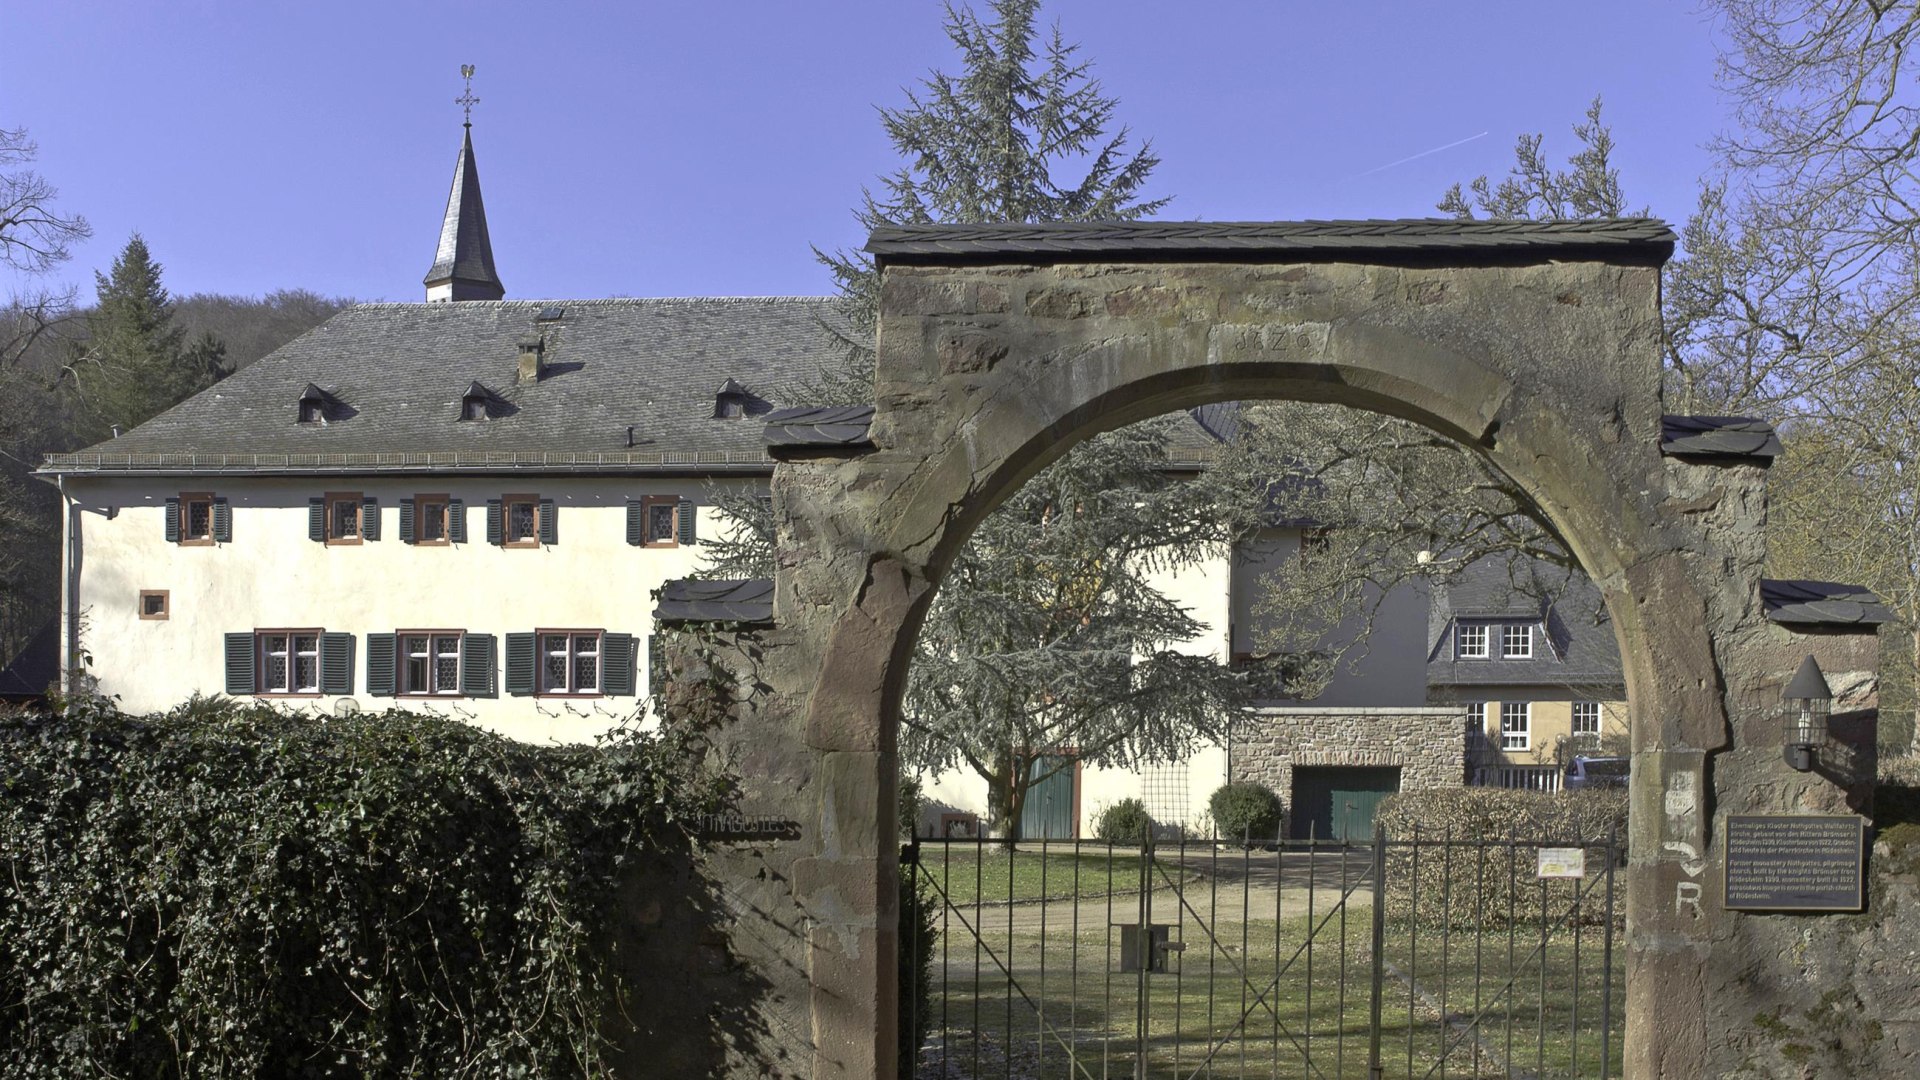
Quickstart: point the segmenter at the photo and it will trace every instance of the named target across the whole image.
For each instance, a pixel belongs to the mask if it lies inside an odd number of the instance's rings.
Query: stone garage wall
[[[1229,778],[1263,782],[1286,800],[1291,798],[1294,766],[1399,766],[1402,791],[1463,786],[1466,770],[1468,719],[1463,706],[1386,708],[1255,708],[1235,733],[1230,753]]]

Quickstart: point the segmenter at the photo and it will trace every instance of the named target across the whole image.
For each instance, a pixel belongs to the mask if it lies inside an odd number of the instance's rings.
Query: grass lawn
[[[972,907],[977,901],[988,905],[1079,898],[1085,900],[1137,893],[1140,886],[1140,856],[1137,848],[1088,844],[1048,846],[1044,852],[1039,844],[1023,844],[1014,849],[1000,844],[942,843],[923,846],[919,870],[924,880],[940,887],[955,906]],[[1187,882],[1203,881],[1205,875],[1197,869],[1187,870]]]
[[[1104,902],[1082,906],[1077,936],[1061,910],[1042,937],[1030,920],[984,918],[979,942],[955,919],[935,956],[933,1019],[937,1050],[923,1059],[922,1077],[1131,1077],[1144,1051],[1147,1077],[1368,1076],[1372,978],[1370,910],[1317,912],[1311,953],[1303,947],[1310,934],[1305,913],[1262,918],[1259,897],[1248,896],[1249,918],[1241,922],[1239,902],[1201,916],[1221,915],[1210,936],[1195,916],[1168,908],[1169,937],[1185,949],[1171,953],[1164,973],[1119,972],[1120,932],[1106,925]],[[1538,930],[1450,931],[1390,925],[1385,938],[1381,1037],[1386,1077],[1600,1077],[1601,938],[1592,927],[1582,929],[1577,982],[1572,933],[1552,934],[1542,953]],[[1619,1075],[1624,1024],[1624,965],[1616,954],[1612,974],[1609,1075]],[[1138,913],[1132,903],[1115,906],[1116,921],[1131,921]]]

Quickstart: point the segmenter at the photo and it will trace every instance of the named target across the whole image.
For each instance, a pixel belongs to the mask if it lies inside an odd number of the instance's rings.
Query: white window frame
[[[1527,751],[1531,749],[1531,702],[1502,701],[1500,705],[1500,750],[1505,751]]]
[[[319,647],[322,631],[316,629],[256,630],[255,637],[256,667],[256,694],[267,696],[320,696],[320,664]],[[274,657],[285,658],[285,682],[279,686],[269,686],[266,682],[269,660]],[[297,686],[300,660],[311,657],[312,686]],[[283,639],[279,650],[271,649],[273,638]],[[302,638],[312,643],[310,648],[300,648]]]
[[[1490,659],[1490,624],[1461,622],[1456,624],[1456,659]]]
[[[1533,640],[1533,625],[1528,623],[1519,624],[1503,624],[1500,629],[1502,659],[1530,659],[1534,657]]]
[[[1601,733],[1603,718],[1603,710],[1600,702],[1588,700],[1574,700],[1571,707],[1571,735],[1577,739],[1597,739]],[[1583,728],[1583,719],[1590,721],[1590,726]]]
[[[541,696],[597,697],[602,695],[604,682],[604,630],[578,630],[548,629],[536,631],[536,693]],[[555,687],[549,679],[548,660],[556,656],[565,656],[566,685]],[[595,677],[591,686],[578,685],[578,660],[586,656],[594,657]],[[564,638],[565,644],[561,651],[554,651],[549,644],[549,638]],[[591,641],[591,649],[583,649],[581,643]]]
[[[461,696],[462,663],[464,630],[405,630],[396,633],[396,647],[398,655],[397,695],[413,697],[444,697]],[[416,656],[425,659],[428,687],[415,687],[410,673],[411,665]],[[454,673],[450,686],[440,686],[438,659],[450,655],[454,661]],[[408,640],[415,638],[425,639],[425,653],[415,653]]]

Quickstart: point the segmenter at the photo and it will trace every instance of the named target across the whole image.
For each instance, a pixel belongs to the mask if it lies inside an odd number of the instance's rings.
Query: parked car
[[[1576,756],[1568,766],[1563,786],[1569,790],[1590,787],[1623,787],[1627,785],[1630,773],[1631,759],[1627,757]]]

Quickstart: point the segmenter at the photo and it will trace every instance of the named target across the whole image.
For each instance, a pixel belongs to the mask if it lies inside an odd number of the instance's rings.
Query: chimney
[[[536,382],[544,373],[545,367],[543,358],[544,338],[535,338],[521,341],[519,345],[520,351],[518,363],[518,381],[522,383]]]

